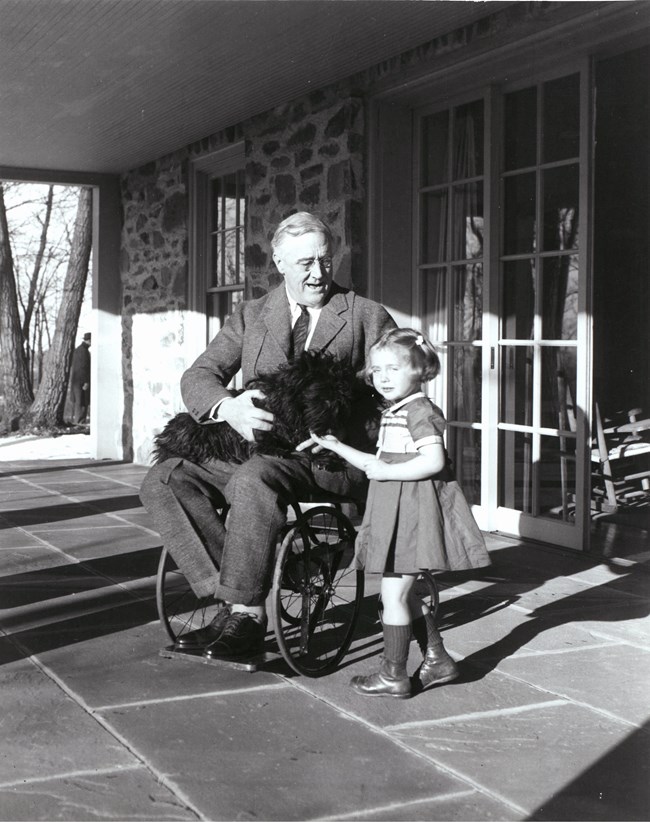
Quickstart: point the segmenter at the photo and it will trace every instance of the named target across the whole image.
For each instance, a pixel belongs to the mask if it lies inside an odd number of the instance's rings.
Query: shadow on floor
[[[532,821],[551,820],[648,820],[650,816],[650,722],[630,734],[622,743],[609,752],[540,807],[528,818]]]
[[[72,503],[56,503],[50,506],[43,506],[39,508],[30,508],[9,510],[0,512],[0,529],[8,529],[16,527],[33,527],[34,525],[47,524],[105,513],[109,513],[143,507],[137,494],[130,495],[102,498]]]

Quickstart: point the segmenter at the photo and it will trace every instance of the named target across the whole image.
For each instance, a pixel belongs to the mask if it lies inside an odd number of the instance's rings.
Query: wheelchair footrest
[[[159,655],[166,658],[175,659],[182,659],[187,661],[200,663],[213,666],[225,667],[231,669],[252,672],[256,671],[265,664],[275,661],[281,658],[279,654],[266,652],[249,657],[226,659],[204,657],[201,651],[185,651],[177,650],[172,646],[167,646],[159,650]]]

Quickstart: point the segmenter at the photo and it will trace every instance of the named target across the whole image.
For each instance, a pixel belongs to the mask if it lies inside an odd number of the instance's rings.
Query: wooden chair
[[[643,409],[630,409],[618,425],[611,420],[603,421],[598,403],[595,404],[594,429],[591,446],[592,479],[591,486],[591,510],[594,515],[616,512],[621,506],[636,507],[650,503],[650,419],[640,417]],[[558,398],[558,429],[576,435],[576,411],[566,377],[561,368],[556,371]],[[561,476],[564,521],[570,519],[575,509],[575,498],[570,488],[569,471],[571,464],[575,463],[575,456],[569,445],[568,436],[560,436]]]
[[[595,434],[591,456],[593,470],[592,475],[592,509],[599,513],[611,513],[616,511],[622,506],[636,506],[650,503],[650,419],[639,419],[642,409],[633,409],[627,412],[626,419],[619,424],[613,424],[612,419],[603,421],[598,404],[595,406]]]

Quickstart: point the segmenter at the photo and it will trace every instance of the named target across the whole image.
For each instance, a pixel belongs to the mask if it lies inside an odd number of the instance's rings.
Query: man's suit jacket
[[[74,349],[71,365],[70,378],[70,384],[74,386],[82,386],[83,384],[90,383],[90,355],[89,346],[82,342],[78,347]]]
[[[291,328],[290,310],[285,285],[281,285],[261,298],[241,303],[206,349],[183,375],[181,381],[181,393],[187,409],[197,421],[205,420],[213,406],[221,399],[231,395],[226,386],[241,367],[245,387],[258,375],[272,373],[288,362]],[[328,301],[321,312],[309,346],[310,350],[328,351],[338,359],[348,359],[357,371],[363,368],[370,347],[384,331],[396,327],[394,321],[382,306],[333,283]]]

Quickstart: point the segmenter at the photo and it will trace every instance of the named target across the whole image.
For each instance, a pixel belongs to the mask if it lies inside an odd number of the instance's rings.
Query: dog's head
[[[275,415],[274,430],[270,432],[276,442],[284,441],[292,447],[308,438],[310,430],[320,435],[331,432],[341,434],[351,416],[355,390],[359,381],[348,362],[335,360],[332,355],[307,351],[272,374],[258,378],[252,386],[261,390],[265,398],[260,404]],[[258,442],[262,443],[265,438],[262,434]]]

